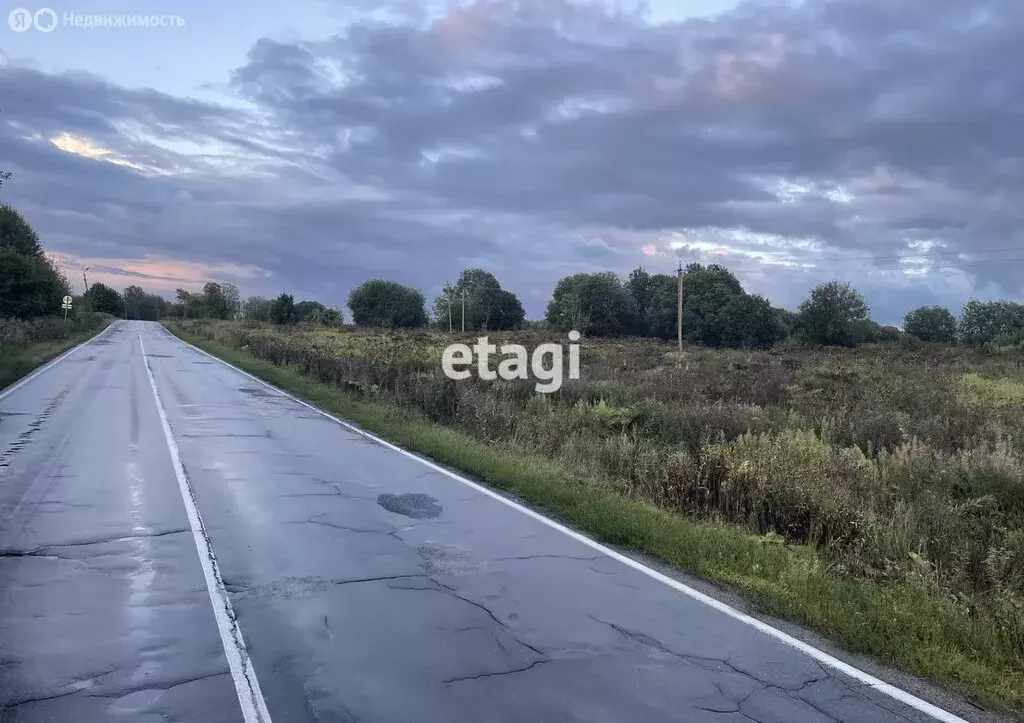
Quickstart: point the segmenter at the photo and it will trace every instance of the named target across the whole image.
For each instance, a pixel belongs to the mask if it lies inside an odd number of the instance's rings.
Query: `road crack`
[[[462,676],[450,679],[444,680],[442,684],[449,685],[457,682],[472,681],[488,678],[505,676],[529,671],[539,666],[553,661],[547,658],[535,661],[525,666],[504,671],[484,673],[466,676]]]

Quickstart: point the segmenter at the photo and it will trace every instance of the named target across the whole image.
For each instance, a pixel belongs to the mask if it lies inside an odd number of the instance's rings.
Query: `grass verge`
[[[64,339],[32,343],[9,350],[0,350],[0,391],[13,384],[40,366],[64,353],[68,350],[102,332],[110,324],[109,322],[91,329],[76,332]]]
[[[605,481],[542,456],[479,440],[459,430],[432,423],[407,410],[370,403],[301,374],[296,369],[255,359],[249,353],[185,334],[178,328],[169,327],[177,336],[273,384],[341,416],[405,448],[462,471],[498,489],[508,491],[608,543],[650,554],[681,570],[732,586],[763,613],[792,620],[826,635],[850,651],[872,654],[886,663],[927,678],[965,694],[981,704],[1018,713],[1024,711],[1024,653],[1009,649],[993,622],[973,615],[950,596],[905,583],[895,584],[849,577],[831,572],[826,562],[811,547],[778,543],[777,538],[755,536],[737,526],[688,519],[622,495]]]

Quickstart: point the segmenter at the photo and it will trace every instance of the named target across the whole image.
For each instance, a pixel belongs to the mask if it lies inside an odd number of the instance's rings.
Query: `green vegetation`
[[[28,319],[59,312],[62,297],[70,293],[70,286],[67,279],[53,261],[46,257],[37,235],[21,214],[6,204],[0,204],[0,318]]]
[[[1024,426],[1024,404],[1017,403],[1024,373],[1012,355],[930,344],[890,343],[843,349],[811,347],[748,351],[688,347],[681,356],[672,345],[652,340],[586,339],[582,351],[583,380],[567,382],[555,395],[536,395],[527,382],[450,381],[440,372],[441,349],[461,336],[426,331],[384,332],[269,326],[250,322],[192,322],[170,326],[179,335],[405,446],[517,494],[609,542],[651,553],[682,569],[733,585],[765,612],[787,617],[817,629],[851,650],[863,651],[999,706],[1024,711],[1024,449],[1015,442]],[[530,345],[559,339],[555,331],[490,335]]]
[[[377,279],[365,282],[351,292],[348,298],[348,305],[352,312],[354,323],[364,326],[401,328],[412,328],[425,326],[428,320],[425,308],[425,300],[423,294],[417,290],[391,281]]]
[[[957,320],[951,312],[944,307],[934,306],[930,307],[920,307],[906,314],[904,320],[904,332],[926,342],[951,343],[957,341]]]
[[[509,330],[521,328],[525,320],[525,312],[517,296],[503,289],[494,275],[482,269],[469,269],[462,272],[454,285],[446,284],[442,292],[434,301],[434,317],[440,327],[447,329],[486,330]],[[466,318],[463,324],[463,307]]]

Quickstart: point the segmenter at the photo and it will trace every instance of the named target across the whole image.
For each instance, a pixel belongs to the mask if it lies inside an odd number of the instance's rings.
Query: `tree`
[[[297,321],[304,323],[318,324],[326,326],[340,326],[342,322],[342,316],[340,311],[336,309],[330,309],[320,302],[305,300],[295,304],[295,309]]]
[[[176,312],[180,312],[181,318],[202,318],[208,315],[205,300],[205,295],[193,293],[179,287],[176,291]]]
[[[267,322],[271,321],[274,301],[264,297],[253,296],[248,298],[242,305],[241,312],[244,318],[256,321]]]
[[[739,281],[728,269],[718,265],[689,264],[683,276],[684,314],[684,332],[686,341],[711,346],[770,347],[789,333],[778,309],[774,309],[765,298],[745,293]],[[678,312],[678,276],[662,274],[649,275],[641,268],[631,273],[625,285],[640,309],[635,333],[667,339],[676,339]]]
[[[462,329],[463,294],[465,293],[466,329],[479,331],[516,329],[521,326],[525,318],[521,303],[515,295],[503,289],[495,276],[485,270],[476,268],[463,271],[455,285],[446,285],[441,295],[436,298],[434,304],[434,319],[441,327],[447,327],[450,303],[453,328]]]
[[[612,272],[582,273],[569,276],[559,280],[547,308],[546,319],[552,326],[564,330],[576,330],[585,335],[608,336],[629,333],[634,327],[637,317],[636,302],[618,277]]]
[[[664,339],[675,339],[677,335],[678,301],[678,280],[676,276],[664,274],[651,275],[649,285],[647,307],[641,310],[641,320],[637,326],[637,333],[647,336],[652,336]]]
[[[376,279],[367,281],[351,292],[348,298],[348,305],[352,312],[354,324],[362,326],[397,327],[412,328],[426,325],[428,321],[423,294],[417,290],[392,281]]]
[[[959,326],[959,336],[964,343],[975,345],[991,342],[1015,340],[1024,334],[1024,305],[1015,302],[1005,301],[982,302],[978,300],[971,300],[964,306]]]
[[[718,265],[705,266],[695,263],[687,266],[683,275],[684,323],[684,333],[686,341],[715,347],[726,345],[729,322],[722,315],[731,302],[735,302],[731,313],[735,317],[739,309],[755,310],[755,306],[736,300],[745,293],[738,279],[725,267]],[[739,320],[732,318],[734,323]]]
[[[70,294],[71,287],[64,273],[44,254],[37,235],[22,215],[6,204],[0,204],[0,317],[9,316],[25,318],[59,313],[61,297]]]
[[[955,342],[957,338],[957,320],[947,307],[939,306],[932,306],[930,307],[920,307],[907,313],[904,318],[904,332],[927,342]]]
[[[869,319],[860,321],[855,324],[855,338],[860,342],[872,343],[895,342],[903,338],[903,333],[897,327],[886,325],[881,325],[872,320]]]
[[[236,285],[226,282],[219,282],[220,289],[224,302],[224,306],[227,314],[226,318],[234,319],[240,314],[241,308],[240,291]]]
[[[211,281],[204,284],[202,296],[202,303],[205,314],[203,315],[216,319],[227,319],[231,317],[231,303],[224,291],[224,287],[221,283]],[[235,292],[237,296],[237,288]]]
[[[837,281],[833,281],[817,285],[811,292],[810,297],[801,304],[798,310],[797,325],[800,336],[806,341],[819,344],[842,346],[854,346],[860,341],[858,324],[868,320],[869,309],[862,295],[849,284]]]
[[[293,295],[282,292],[272,303],[270,311],[270,321],[277,324],[283,325],[296,323],[298,319],[296,312]]]
[[[624,285],[634,302],[637,312],[633,333],[643,336],[653,336],[668,339],[676,336],[677,300],[677,277],[664,274],[651,275],[642,268],[638,268],[631,272]]]
[[[121,296],[116,290],[100,282],[94,282],[90,287],[85,297],[89,310],[105,313],[116,316],[123,316],[125,312],[125,306]]]
[[[123,293],[124,311],[125,317],[129,319],[140,319],[140,316],[146,292],[140,287],[136,285],[132,285],[125,288]]]
[[[344,318],[342,310],[335,308],[325,308],[318,313],[314,320],[315,322],[328,327],[340,327],[344,322]]]
[[[24,217],[17,211],[7,204],[0,204],[0,248],[6,248],[27,256],[43,256],[43,251],[38,236]]]
[[[757,348],[769,348],[786,337],[786,329],[777,312],[766,299],[758,295],[744,294],[734,296],[727,302],[718,315],[718,320],[721,325],[721,330],[718,339],[723,346]]]
[[[513,293],[502,288],[494,297],[492,310],[492,328],[496,330],[514,330],[522,328],[525,321],[525,311],[518,297]]]

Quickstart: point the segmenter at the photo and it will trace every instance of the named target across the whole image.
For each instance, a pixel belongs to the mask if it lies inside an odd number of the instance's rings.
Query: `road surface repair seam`
[[[137,331],[140,347],[162,427],[193,535],[221,639],[244,719],[248,723],[271,723],[271,719],[239,626],[226,589],[208,536],[199,513],[194,493],[181,460],[145,349],[141,333]]]
[[[807,655],[819,663],[858,681],[864,685],[944,723],[969,723],[962,718],[875,677],[768,624],[647,566],[484,486],[396,445],[334,415],[222,359],[180,339],[164,329],[167,336],[255,381],[300,405],[367,439],[413,460],[509,507],[663,584]]]

